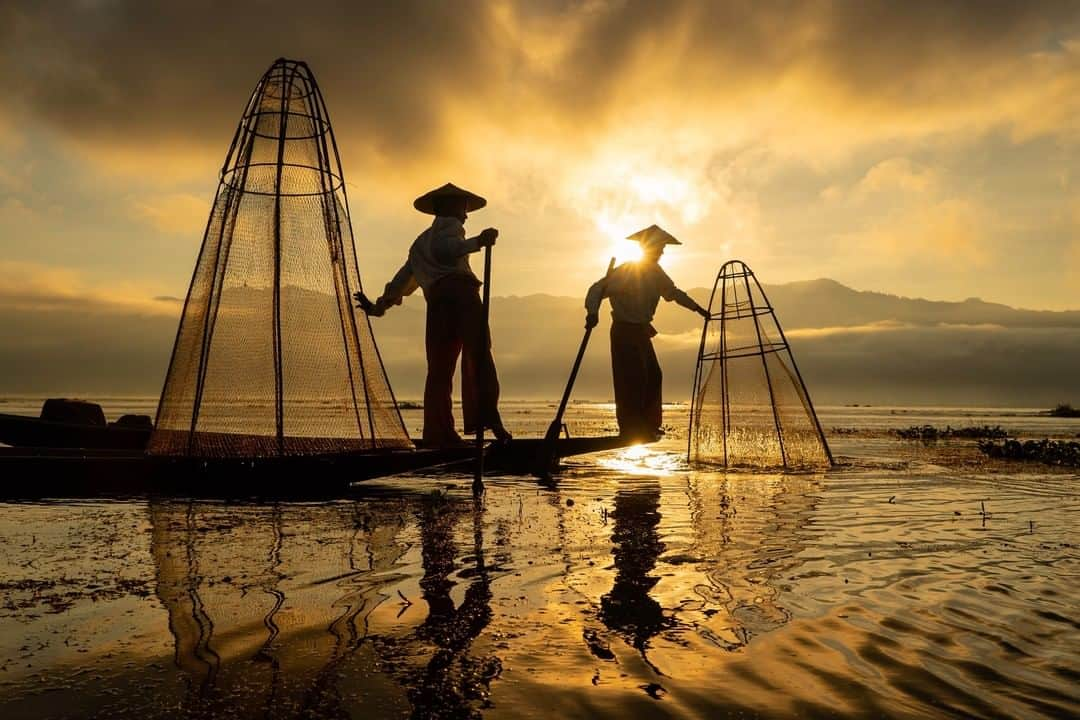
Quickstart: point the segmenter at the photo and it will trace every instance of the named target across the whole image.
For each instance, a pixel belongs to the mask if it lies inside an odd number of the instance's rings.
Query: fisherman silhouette
[[[662,373],[651,340],[657,333],[651,324],[660,298],[676,302],[708,319],[709,313],[674,284],[658,263],[666,245],[680,245],[678,240],[655,224],[626,238],[639,242],[644,250],[640,261],[623,263],[589,288],[586,298],[586,328],[597,325],[600,306],[606,296],[612,305],[611,347],[612,369],[617,418],[621,435],[636,439],[651,440],[661,434],[662,406]]]
[[[424,395],[424,419],[423,440],[428,447],[460,444],[462,439],[455,430],[451,399],[454,372],[458,357],[462,355],[462,401],[465,431],[469,434],[475,432],[478,417],[483,417],[484,424],[501,442],[511,438],[503,426],[498,409],[499,385],[491,347],[490,330],[484,322],[483,307],[478,290],[481,284],[470,268],[468,255],[495,244],[499,232],[494,228],[486,228],[477,236],[466,239],[464,229],[467,213],[485,207],[485,198],[448,183],[417,198],[413,206],[421,212],[435,216],[432,225],[421,233],[410,247],[406,261],[386,286],[382,295],[372,304],[361,292],[354,293],[359,306],[372,316],[380,317],[392,306],[401,304],[403,298],[422,288],[427,304],[425,341],[428,367]]]

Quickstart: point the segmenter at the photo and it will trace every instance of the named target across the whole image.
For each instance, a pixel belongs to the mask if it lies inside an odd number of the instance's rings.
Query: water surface
[[[984,462],[965,443],[928,446],[873,434],[833,438],[842,466],[819,474],[733,474],[686,467],[678,432],[658,445],[604,454],[573,462],[552,486],[520,478],[493,478],[482,504],[472,502],[467,478],[408,476],[366,483],[350,499],[324,504],[238,504],[178,501],[49,502],[0,505],[0,717],[28,717],[713,717],[738,713],[768,716],[1050,717],[1080,714],[1080,552],[1077,548],[1078,476],[1040,466]],[[824,412],[823,425],[870,429],[915,424],[891,411],[858,408]],[[954,424],[1009,423],[1008,414],[941,410]],[[609,408],[589,405],[574,414],[578,427],[597,428],[611,422]],[[532,404],[513,414],[514,427],[544,427],[547,404]],[[1050,422],[1024,415],[1013,423]]]

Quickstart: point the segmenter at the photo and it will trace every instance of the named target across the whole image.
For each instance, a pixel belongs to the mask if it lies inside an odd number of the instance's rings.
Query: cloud
[[[675,333],[659,333],[654,339],[654,345],[661,348],[673,350],[678,350],[693,349],[696,351],[700,344],[701,338],[701,331],[698,329]]]
[[[1070,235],[1065,246],[1063,254],[1063,262],[1067,275],[1074,285],[1080,284],[1080,196],[1074,198],[1071,204],[1071,211],[1068,226]]]
[[[104,286],[98,286],[88,282],[80,270],[66,267],[0,260],[0,309],[14,313],[37,312],[69,312],[76,309],[81,313],[123,313],[176,317],[179,311],[175,304],[175,299],[154,295],[146,288],[134,283]]]
[[[0,192],[9,193],[17,193],[26,189],[26,183],[24,174],[7,167],[0,165]]]
[[[134,218],[147,223],[156,230],[164,233],[194,236],[200,234],[205,225],[211,202],[210,198],[203,198],[187,193],[169,193],[131,200],[131,213]]]
[[[911,329],[917,325],[910,323],[893,320],[882,320],[876,322],[860,325],[811,328],[798,328],[787,331],[786,336],[791,339],[808,338],[823,338],[843,334],[875,334],[885,332],[893,332]]]
[[[311,1],[300,14],[291,3],[221,4],[202,1],[148,8],[132,0],[102,4],[6,3],[0,23],[7,27],[3,62],[11,71],[11,96],[20,108],[74,138],[119,147],[166,146],[182,156],[184,148],[208,145],[218,153],[258,75],[285,46],[291,55],[309,60],[329,97],[331,110],[358,158],[401,166],[433,155],[474,158],[487,124],[568,146],[591,142],[618,127],[649,126],[664,134],[706,117],[715,135],[737,142],[766,134],[792,152],[802,141],[818,147],[824,129],[831,144],[916,133],[1010,125],[1022,134],[1075,132],[1078,51],[1068,34],[1078,32],[1080,9],[1070,2],[999,3],[989,8],[961,1],[916,4],[808,2],[794,6],[732,2],[586,2],[580,4],[472,1],[441,5],[416,0],[383,5]]]
[[[935,182],[935,174],[929,169],[916,166],[908,158],[897,157],[884,160],[873,166],[856,185],[854,190],[858,194],[866,194],[887,191],[896,191],[918,193],[925,192],[932,188]]]
[[[934,328],[959,332],[970,331],[988,332],[1007,330],[1004,325],[993,323],[961,324],[957,323],[913,323],[894,320],[883,320],[861,325],[822,327],[818,328],[796,328],[785,333],[789,339],[819,339],[847,335],[874,335],[884,333],[895,333],[919,329]]]
[[[869,221],[864,228],[839,236],[838,240],[864,263],[892,264],[899,263],[924,267],[939,263],[954,267],[986,266],[991,260],[991,249],[986,240],[993,225],[994,212],[962,198],[949,198],[936,201],[931,204],[903,205]],[[872,256],[861,249],[873,248]]]
[[[1031,276],[1023,291],[1006,259],[1047,229],[1035,212],[1024,228],[995,198],[981,195],[981,182],[1020,172],[1000,145],[1046,145],[1025,167],[1058,174],[1074,164],[1080,135],[1080,6],[1073,2],[991,3],[810,0],[802,3],[471,0],[446,5],[417,0],[378,4],[335,2],[225,4],[202,1],[148,5],[134,0],[66,4],[11,0],[0,5],[0,60],[8,70],[0,129],[21,128],[54,159],[34,175],[0,161],[0,185],[42,188],[49,197],[19,199],[39,214],[49,202],[69,214],[37,251],[15,249],[20,259],[67,263],[64,243],[100,276],[161,274],[161,292],[182,293],[222,158],[245,100],[270,62],[281,53],[308,60],[325,94],[343,157],[365,279],[378,286],[398,267],[406,244],[420,228],[408,200],[429,187],[451,180],[489,196],[489,210],[471,222],[501,225],[499,285],[513,292],[574,292],[596,278],[624,232],[659,221],[688,242],[668,259],[674,275],[702,285],[724,260],[739,255],[780,280],[828,275],[903,292],[980,292],[986,282],[1010,301],[1062,307],[1070,301],[1063,267],[1057,279]],[[916,283],[922,259],[952,273],[928,288]],[[1008,190],[1018,207],[1037,191],[1026,185]],[[1044,241],[1059,258],[1068,242],[1050,231]],[[982,263],[978,279],[966,272],[965,256]],[[988,150],[990,166],[962,167]],[[168,234],[167,243],[142,243],[155,234]],[[909,265],[903,274],[891,271],[898,259]]]
[[[938,191],[939,178],[937,173],[933,170],[915,163],[906,157],[899,156],[885,159],[871,166],[864,175],[849,187],[839,184],[830,185],[820,192],[820,198],[829,203],[845,202],[851,204],[863,203],[869,200],[890,200],[894,203],[910,201],[912,195],[921,195]]]

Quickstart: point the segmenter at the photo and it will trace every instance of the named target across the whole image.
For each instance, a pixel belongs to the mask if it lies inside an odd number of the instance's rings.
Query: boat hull
[[[158,496],[236,499],[326,499],[348,496],[352,484],[376,478],[411,473],[438,474],[470,474],[475,460],[475,449],[466,445],[461,447],[249,459],[209,459],[152,457],[134,450],[0,448],[0,499],[17,499]],[[522,475],[539,474],[538,459],[545,456],[542,439],[527,438],[488,447],[485,459],[486,475]],[[559,458],[625,447],[631,442],[618,437],[560,438],[555,449]]]

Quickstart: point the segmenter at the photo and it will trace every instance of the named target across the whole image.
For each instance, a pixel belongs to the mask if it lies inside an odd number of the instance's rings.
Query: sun
[[[641,248],[638,243],[627,240],[626,236],[638,229],[635,225],[635,219],[624,214],[616,213],[606,209],[602,209],[593,216],[593,222],[606,242],[603,246],[601,258],[605,267],[613,256],[617,264],[636,261],[641,258]]]
[[[619,263],[639,260],[642,254],[639,244],[625,239],[628,235],[652,224],[667,225],[670,219],[676,219],[676,224],[692,223],[700,219],[703,203],[698,190],[691,181],[675,168],[656,166],[647,167],[636,164],[629,165],[622,159],[606,167],[603,183],[596,182],[586,202],[594,208],[591,219],[600,236],[607,241],[601,245],[602,255],[599,259],[606,265],[612,256]],[[622,178],[618,183],[612,183],[611,178]]]

